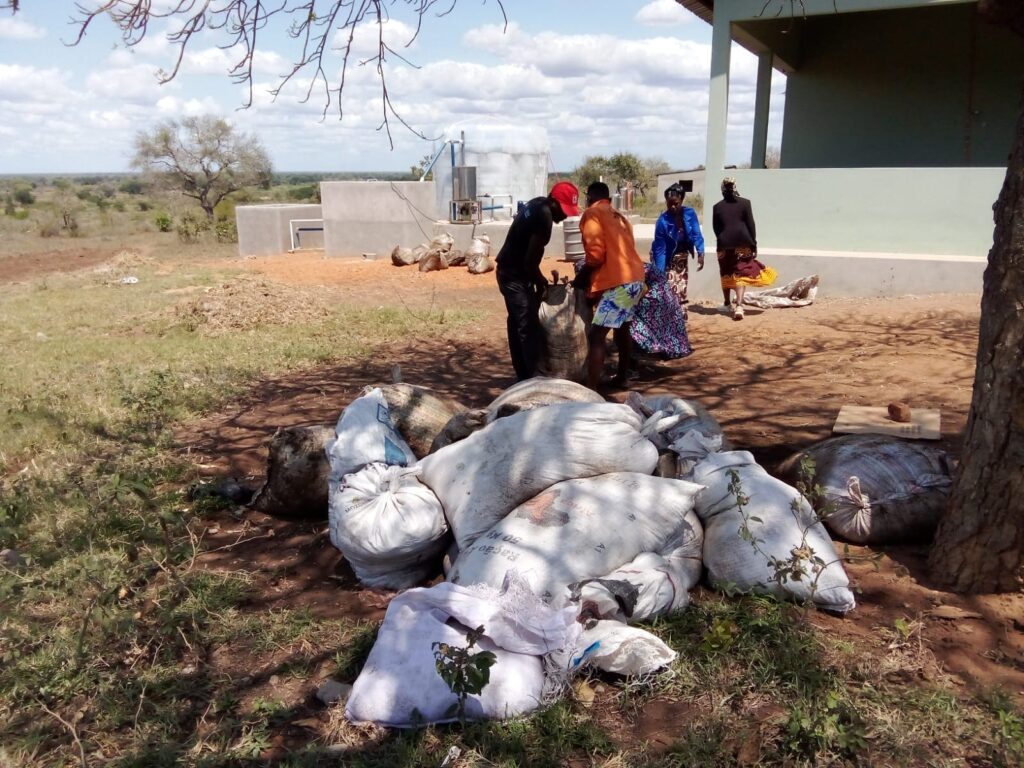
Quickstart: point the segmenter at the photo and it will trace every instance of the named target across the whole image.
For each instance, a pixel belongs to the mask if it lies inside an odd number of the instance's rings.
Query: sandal
[[[733,309],[732,320],[739,321],[744,319],[744,311],[742,305],[738,305]]]

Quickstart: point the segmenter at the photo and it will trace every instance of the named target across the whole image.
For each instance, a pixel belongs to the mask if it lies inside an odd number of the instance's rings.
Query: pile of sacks
[[[490,239],[486,234],[473,238],[470,246],[465,252],[454,248],[454,238],[448,233],[441,233],[433,238],[429,244],[422,244],[412,248],[396,245],[391,254],[392,263],[397,266],[409,266],[417,263],[421,272],[442,270],[457,266],[466,266],[470,274],[482,274],[494,270],[494,265],[490,258]]]
[[[349,697],[346,713],[350,719],[401,727],[450,720],[455,697],[434,670],[434,643],[464,644],[467,631],[482,625],[485,633],[477,646],[498,655],[488,687],[466,704],[469,718],[500,718],[525,713],[561,694],[572,675],[587,667],[628,675],[649,674],[673,662],[677,653],[635,623],[686,608],[690,591],[705,574],[713,587],[735,591],[767,592],[844,614],[856,604],[829,534],[815,511],[795,488],[769,475],[748,452],[731,450],[713,416],[695,403],[672,397],[645,398],[631,392],[626,404],[607,403],[592,391],[567,380],[537,378],[513,386],[484,409],[470,410],[409,384],[370,388],[344,410],[328,446],[330,535],[364,585],[406,590],[391,602],[377,641]],[[410,588],[438,575],[443,567],[446,581],[429,588]]]

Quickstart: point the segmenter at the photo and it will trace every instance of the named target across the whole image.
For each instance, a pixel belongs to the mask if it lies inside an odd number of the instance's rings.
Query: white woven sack
[[[326,444],[325,448],[331,467],[330,481],[332,494],[335,485],[346,475],[354,473],[371,463],[408,466],[416,462],[415,455],[393,425],[386,400],[380,388],[375,388],[351,402],[341,414],[336,427],[336,438]]]
[[[332,543],[343,553],[361,582],[367,586],[402,589],[419,583],[437,573],[442,554],[448,545],[447,526],[440,503],[434,494],[417,479],[420,469],[371,464],[358,472],[347,476],[332,491],[329,498],[329,530]]]
[[[469,247],[465,252],[467,260],[469,256],[484,257],[489,257],[490,247],[489,238],[485,236],[473,238]]]
[[[572,658],[575,667],[592,666],[607,672],[630,676],[639,676],[653,673],[675,661],[678,655],[658,637],[647,631],[615,621],[597,621],[594,625],[583,631],[578,640],[578,653]]]
[[[658,453],[653,444],[639,433],[640,419],[628,406],[609,403],[564,403],[500,418],[481,430],[422,459],[419,464],[423,469],[421,480],[432,489],[441,501],[456,540],[463,550],[516,507],[558,482],[569,479],[592,477],[615,471],[629,471],[649,475],[657,465]]]
[[[703,571],[702,556],[703,534],[702,526],[694,513],[688,513],[691,525],[685,540],[679,546],[667,545],[665,554],[646,552],[639,555],[630,562],[604,576],[581,585],[579,602],[581,610],[601,618],[623,621],[642,621],[685,609],[689,603],[689,590],[699,581]],[[629,605],[624,605],[622,585],[628,585],[636,591],[630,593]]]
[[[711,454],[695,465],[691,479],[707,487],[694,508],[704,524],[704,562],[713,585],[747,591],[767,592],[798,601],[811,601],[823,609],[844,613],[856,607],[846,574],[830,537],[807,502],[796,489],[768,475],[746,450]],[[758,541],[757,549],[739,535],[743,520],[734,494],[729,491],[729,470],[734,470],[740,478],[743,494],[750,498],[745,510],[750,531]],[[781,561],[788,560],[806,546],[806,551],[797,562],[803,574],[799,580],[791,577],[781,583],[772,579],[775,572],[768,559],[773,557]],[[812,571],[812,560],[816,556],[827,565],[816,577]]]
[[[680,559],[689,559],[689,564],[675,573],[679,590],[666,605],[651,594],[649,602],[663,609],[686,606],[686,593],[700,577],[701,526],[693,512],[694,497],[703,489],[689,482],[630,472],[618,472],[585,479],[563,481],[554,485],[519,507],[461,552],[448,578],[455,583],[501,585],[509,572],[526,581],[538,596],[559,608],[570,601],[570,584],[604,576],[633,561],[640,553],[682,551]],[[619,574],[625,582],[631,578],[626,574]],[[637,590],[644,580],[637,577]]]
[[[696,431],[708,438],[721,438],[721,450],[730,450],[731,446],[725,438],[722,428],[710,412],[699,403],[670,395],[647,397],[632,391],[627,397],[626,403],[643,417],[642,433],[654,442],[659,449],[664,449],[690,431]]]
[[[490,671],[490,681],[481,694],[467,698],[466,714],[469,719],[498,719],[525,714],[536,708],[546,696],[543,656],[573,646],[578,635],[572,609],[558,611],[545,605],[521,588],[503,591],[487,588],[467,588],[443,582],[428,589],[412,589],[397,596],[389,606],[376,641],[348,699],[345,714],[349,720],[398,727],[408,727],[456,720],[449,709],[457,700],[436,671],[432,645],[437,641],[464,648],[467,630],[483,625],[486,631],[477,647],[494,652],[498,659]]]

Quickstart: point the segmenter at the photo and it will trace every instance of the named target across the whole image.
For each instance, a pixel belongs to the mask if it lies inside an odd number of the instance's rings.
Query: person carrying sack
[[[496,278],[507,308],[507,331],[510,354],[517,381],[535,377],[542,352],[543,332],[538,320],[538,309],[548,283],[540,268],[544,250],[550,239],[553,224],[579,214],[577,188],[568,181],[555,183],[548,196],[531,199],[515,217],[496,259]]]

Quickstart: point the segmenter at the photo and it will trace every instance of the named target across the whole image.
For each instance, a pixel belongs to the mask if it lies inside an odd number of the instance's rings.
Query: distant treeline
[[[341,171],[325,172],[276,172],[272,174],[272,183],[276,185],[287,185],[317,183],[321,181],[377,180],[384,181],[393,181],[408,180],[413,178],[409,171]],[[0,174],[0,180],[20,180],[34,186],[48,186],[53,180],[62,179],[84,187],[124,179],[141,178],[139,174],[123,172],[124,173],[50,174]]]

